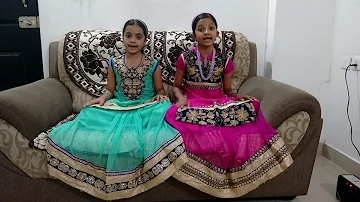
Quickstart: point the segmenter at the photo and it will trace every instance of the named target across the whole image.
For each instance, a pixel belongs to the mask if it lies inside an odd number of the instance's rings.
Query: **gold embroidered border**
[[[178,108],[176,113],[175,120],[187,123],[203,125],[214,126],[227,126],[232,127],[249,123],[255,120],[257,114],[255,108],[253,104],[250,100],[246,101],[240,101],[230,100],[225,103],[219,104],[221,103],[214,102],[212,105],[204,107],[200,106],[194,107],[184,107]]]
[[[177,155],[178,155],[184,152],[181,148],[183,148],[183,142],[182,138],[179,134],[171,143],[161,149],[161,151],[154,156],[148,161],[144,164],[140,171],[138,168],[133,174],[127,175],[119,175],[122,177],[107,174],[104,169],[93,165],[87,162],[85,162],[78,158],[73,156],[66,151],[59,147],[53,142],[49,138],[49,144],[47,144],[46,149],[47,153],[60,161],[64,162],[71,167],[82,171],[106,181],[106,182],[111,184],[114,183],[119,183],[119,182],[132,180],[135,177],[139,177],[142,171],[144,170],[146,171],[152,168],[162,160],[168,156],[172,159],[176,159]],[[175,156],[172,152],[177,149]]]
[[[89,106],[91,107],[95,107],[105,109],[111,110],[126,111],[137,109],[150,105],[156,104],[159,102],[155,101],[152,101],[150,100],[146,102],[138,105],[125,107],[117,105],[117,104],[110,101],[109,102],[105,102],[105,104],[101,106],[102,105],[96,104]],[[170,99],[166,97],[163,101],[169,101],[170,103]]]
[[[58,179],[78,189],[104,200],[112,200],[131,197],[148,190],[158,185],[163,182],[173,174],[177,170],[181,168],[188,161],[181,136],[178,136],[174,141],[165,147],[155,156],[151,160],[147,161],[144,165],[134,172],[127,174],[114,175],[113,173],[106,173],[105,169],[100,169],[80,161],[57,149],[55,145],[50,140],[47,149],[47,166],[49,175]]]
[[[209,162],[191,153],[187,152],[188,158],[193,160],[205,166],[215,172],[220,174],[231,173],[236,173],[236,172],[245,170],[248,166],[260,157],[270,150],[274,153],[275,153],[280,149],[279,145],[283,146],[283,139],[281,139],[280,135],[276,134],[260,149],[246,161],[240,166],[232,168],[228,170],[223,169],[215,166]]]
[[[219,169],[210,168],[202,163],[194,159],[190,156],[189,162],[186,164],[178,171],[173,174],[174,178],[195,188],[210,195],[221,198],[233,198],[242,196],[255,189],[262,184],[278,175],[292,165],[293,160],[289,152],[288,152],[285,144],[280,137],[268,150],[258,157],[250,157],[254,159],[244,168],[234,172],[228,171],[224,173]]]
[[[222,88],[222,83],[215,83],[199,82],[195,82],[186,80],[184,86],[189,88],[198,89],[214,90]]]
[[[251,100],[240,101],[234,100],[230,100],[224,103],[220,103],[214,102],[213,104],[206,106],[187,107],[179,107],[177,111],[179,112],[190,109],[201,109],[210,110],[221,109],[221,110],[237,105],[241,105],[246,104],[250,110],[255,111],[255,109],[252,103],[251,104]]]

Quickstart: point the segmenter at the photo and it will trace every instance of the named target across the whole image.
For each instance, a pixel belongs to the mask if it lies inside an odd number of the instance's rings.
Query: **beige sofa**
[[[46,173],[46,152],[37,148],[30,147],[29,143],[36,137],[70,115],[79,112],[82,103],[101,93],[106,83],[98,77],[80,77],[73,68],[78,66],[72,62],[81,60],[81,56],[68,53],[76,49],[73,53],[86,51],[89,55],[89,47],[81,47],[81,41],[90,41],[89,35],[97,37],[91,47],[114,51],[102,52],[108,54],[118,54],[122,51],[120,33],[116,32],[100,30],[92,31],[83,30],[76,32],[69,32],[58,42],[50,43],[49,77],[31,84],[0,92],[0,176],[2,182],[0,186],[3,201],[27,201],[29,196],[35,197],[39,202],[54,199],[58,201],[97,201],[98,199],[81,192],[54,179],[49,179]],[[321,109],[318,101],[311,95],[294,87],[256,75],[257,69],[257,51],[255,43],[247,42],[247,38],[240,33],[228,32],[222,32],[216,47],[233,58],[236,68],[233,75],[233,86],[241,94],[248,94],[257,97],[261,102],[261,108],[268,122],[279,131],[292,155],[294,163],[288,170],[241,198],[278,198],[291,199],[296,196],[307,194],[322,127]],[[150,34],[148,44],[145,51],[161,61],[166,90],[170,92],[173,71],[171,69],[180,49],[190,48],[194,44],[186,32],[154,32]],[[212,197],[171,178],[164,183],[149,191],[126,201],[160,201],[214,199]],[[107,61],[104,55],[103,63]],[[90,78],[94,81],[85,80]]]

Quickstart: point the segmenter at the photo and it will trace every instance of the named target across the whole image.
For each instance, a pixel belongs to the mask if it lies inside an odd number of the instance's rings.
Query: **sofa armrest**
[[[304,91],[289,85],[276,81],[264,77],[256,76],[248,79],[243,83],[239,90],[239,94],[243,95],[247,94],[255,97],[259,99],[261,104],[261,108],[264,115],[266,119],[273,127],[277,128],[280,124],[293,115],[301,111],[305,111],[310,114],[311,121],[318,121],[321,117],[321,110],[320,105],[317,99],[308,93]]]
[[[247,94],[255,97],[259,99],[262,111],[266,119],[272,127],[277,128],[286,120],[295,114],[301,111],[307,112],[310,116],[310,122],[301,144],[293,151],[293,155],[298,155],[306,146],[311,138],[320,138],[320,133],[317,132],[320,123],[322,126],[321,112],[321,108],[317,99],[310,94],[304,91],[289,85],[263,77],[258,76],[254,76],[245,81],[240,88],[238,93],[242,95]]]
[[[19,130],[27,139],[31,140],[37,136],[40,133],[46,130],[67,116],[72,113],[72,99],[69,90],[59,81],[53,78],[48,78],[30,84],[0,92],[0,118],[5,120]]]

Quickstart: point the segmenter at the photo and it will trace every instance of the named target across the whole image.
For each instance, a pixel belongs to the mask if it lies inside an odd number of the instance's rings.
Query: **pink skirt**
[[[173,175],[175,178],[200,190],[214,196],[223,198],[234,197],[239,197],[254,189],[269,179],[274,177],[285,170],[291,165],[293,161],[281,137],[277,136],[277,131],[268,124],[263,115],[260,108],[260,102],[256,101],[251,101],[241,102],[231,97],[227,97],[222,91],[198,90],[187,91],[188,107],[180,108],[173,104],[166,114],[165,119],[170,125],[178,130],[182,136],[190,161],[179,171]]]
[[[257,114],[255,120],[245,124],[236,126],[225,126],[203,125],[176,120],[178,107],[173,104],[166,114],[165,119],[168,123],[180,132],[184,140],[187,151],[220,168],[224,169],[228,169],[240,166],[264,146],[273,136],[277,134],[277,131],[270,126],[266,121],[260,109],[260,103],[256,101],[252,101],[251,103],[254,107]],[[190,108],[194,108],[198,106],[212,106],[214,100],[189,100]],[[215,101],[220,104],[235,100],[232,98],[226,98]]]

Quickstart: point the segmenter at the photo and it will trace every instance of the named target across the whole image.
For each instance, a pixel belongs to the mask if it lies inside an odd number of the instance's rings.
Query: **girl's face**
[[[143,48],[145,45],[146,38],[144,34],[144,31],[140,26],[136,25],[130,25],[126,27],[124,34],[124,44],[127,52],[134,54],[140,52]]]
[[[212,18],[204,18],[200,20],[199,20],[196,26],[195,33],[195,38],[200,46],[213,46],[217,36],[218,36],[218,32],[215,23],[210,19]]]

